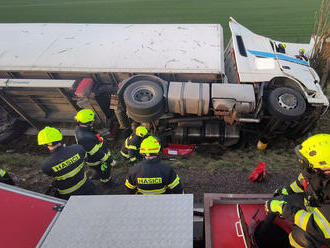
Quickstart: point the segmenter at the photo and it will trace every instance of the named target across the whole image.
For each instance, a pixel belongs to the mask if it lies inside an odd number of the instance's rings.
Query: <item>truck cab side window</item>
[[[236,40],[238,45],[240,55],[246,57],[247,57],[247,53],[245,48],[243,40],[241,36],[236,36]]]

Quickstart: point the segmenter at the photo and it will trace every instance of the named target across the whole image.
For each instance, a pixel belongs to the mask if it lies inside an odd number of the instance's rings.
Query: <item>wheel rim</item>
[[[297,107],[297,103],[298,101],[295,95],[287,93],[283,94],[278,97],[278,101],[280,106],[285,109],[293,109]]]
[[[147,89],[143,88],[144,89],[137,89],[133,96],[134,100],[141,103],[148,102],[152,100],[154,96],[153,92]]]

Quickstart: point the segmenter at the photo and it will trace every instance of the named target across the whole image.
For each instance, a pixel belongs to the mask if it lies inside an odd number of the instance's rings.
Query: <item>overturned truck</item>
[[[243,134],[252,133],[256,136],[270,139],[280,135],[302,135],[312,128],[315,123],[327,110],[329,103],[319,84],[319,77],[307,61],[296,58],[299,48],[303,48],[308,52],[312,51],[312,44],[302,44],[286,43],[286,51],[278,50],[280,42],[255,34],[230,17],[229,25],[233,36],[224,50],[223,33],[221,24],[0,24],[0,89],[1,113],[0,142],[7,142],[9,133],[13,135],[23,130],[26,122],[36,130],[45,125],[70,125],[77,110],[85,107],[94,108],[99,124],[106,128],[110,128],[116,123],[122,128],[129,128],[132,122],[143,123],[151,128],[156,135],[183,143],[206,139],[216,140],[227,146],[237,144]]]

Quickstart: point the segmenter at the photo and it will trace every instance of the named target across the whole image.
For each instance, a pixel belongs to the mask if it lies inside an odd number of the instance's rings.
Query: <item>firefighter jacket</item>
[[[133,133],[126,139],[124,144],[121,150],[121,155],[126,158],[130,160],[130,162],[135,162],[139,156],[139,151],[141,143],[145,137],[141,137]]]
[[[91,127],[84,127],[78,126],[75,131],[76,142],[79,144],[83,146],[83,147],[87,153],[86,163],[90,166],[96,166],[101,164],[109,159],[111,159],[112,160],[110,151],[109,151],[104,142],[103,139],[98,132],[94,131]]]
[[[6,170],[0,169],[0,182],[2,183],[4,183],[12,185],[16,184],[14,182],[8,173],[9,172],[4,171]]]
[[[326,177],[325,175],[315,172],[310,169],[305,169],[299,174],[298,179],[293,182],[290,186],[286,188],[289,195],[292,194],[299,193],[304,195],[304,207],[299,208],[297,207],[292,207],[289,219],[296,225],[316,239],[326,244],[330,247],[330,177]]]
[[[86,153],[82,146],[76,144],[67,147],[63,145],[55,149],[50,157],[46,162],[42,164],[42,171],[46,174],[56,179],[53,184],[57,189],[59,193],[63,195],[72,194],[84,185],[88,179],[87,178],[84,165],[85,165],[84,160]]]
[[[180,181],[179,177],[174,170],[173,167],[161,161],[161,160],[157,158],[150,160],[145,160],[141,162],[129,170],[125,185],[130,193],[135,194],[133,193],[149,195],[162,194],[166,193],[181,194],[183,193],[183,187]]]

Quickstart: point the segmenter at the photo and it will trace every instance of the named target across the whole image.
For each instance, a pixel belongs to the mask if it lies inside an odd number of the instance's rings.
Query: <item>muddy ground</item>
[[[293,140],[282,138],[277,140],[270,144],[266,151],[261,152],[256,149],[256,140],[251,139],[244,147],[233,149],[226,149],[218,144],[204,144],[198,145],[196,151],[188,157],[163,157],[167,162],[172,164],[181,178],[186,193],[193,193],[195,202],[199,203],[203,202],[203,193],[271,193],[277,188],[291,183],[298,175],[299,169],[294,152],[294,147],[302,141],[306,136]],[[38,147],[36,143],[36,137],[26,136],[19,140],[13,141],[5,145],[0,145],[0,168],[6,169],[14,178],[18,186],[23,188],[42,193],[45,193],[51,182],[51,178],[49,178],[42,173],[40,169],[40,164],[46,159],[49,154],[45,148]],[[124,185],[125,178],[129,167],[119,156],[119,152],[121,141],[108,140],[114,156],[118,163],[114,170],[114,183],[105,186],[96,180],[94,181],[100,194],[125,194],[126,192]],[[250,174],[261,160],[266,163],[267,174],[265,180],[260,183],[253,183],[248,180]],[[317,126],[310,134],[321,133],[330,133],[330,111],[320,119]],[[69,145],[74,143],[74,138],[66,138],[65,143]],[[329,88],[327,92],[328,98],[330,94]]]
[[[288,184],[295,179],[298,174],[299,170],[293,151],[295,142],[287,140],[283,140],[275,144],[267,151],[261,152],[251,145],[247,147],[238,149],[225,149],[217,144],[207,144],[199,145],[194,153],[187,157],[163,157],[165,161],[172,164],[181,178],[185,189],[185,193],[193,193],[195,202],[203,202],[203,193],[270,193],[282,185]],[[44,159],[48,157],[48,152],[36,146],[34,137],[25,137],[17,142],[13,142],[1,147],[0,163],[2,168],[6,169],[14,178],[18,186],[23,188],[42,193],[46,192],[52,180],[41,172],[40,165]],[[125,194],[126,192],[124,185],[125,178],[129,167],[118,155],[118,150],[113,147],[112,150],[116,159],[119,163],[113,170],[114,182],[105,186],[97,180],[93,180],[100,194]],[[253,183],[248,180],[249,175],[261,160],[266,163],[267,173],[265,180],[260,183]],[[68,138],[65,143],[69,144],[74,141]]]

